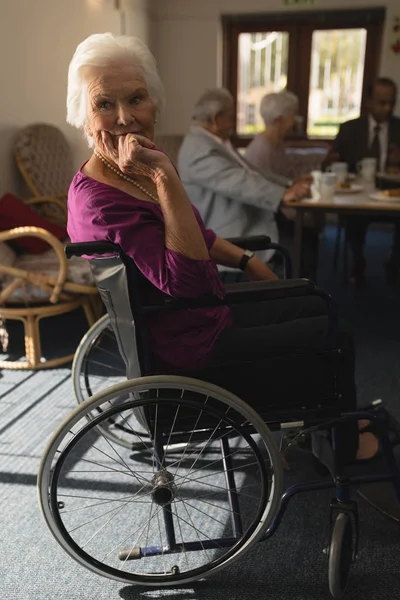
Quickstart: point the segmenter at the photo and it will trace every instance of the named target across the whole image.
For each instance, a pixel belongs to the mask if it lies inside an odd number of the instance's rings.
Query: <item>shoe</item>
[[[374,462],[379,458],[381,458],[382,455],[378,432],[374,422],[370,420],[369,424],[364,427],[357,432],[359,436],[365,433],[372,433],[378,441],[378,448],[375,454],[369,458],[363,459],[355,459],[349,464],[356,465],[368,465]]]
[[[389,441],[392,447],[395,447],[400,444],[400,423],[384,408],[380,408],[379,411],[381,418],[386,422],[387,430]],[[368,425],[367,425],[359,431],[359,434],[365,433],[369,432],[374,434],[378,438],[380,434],[375,422],[371,420]]]

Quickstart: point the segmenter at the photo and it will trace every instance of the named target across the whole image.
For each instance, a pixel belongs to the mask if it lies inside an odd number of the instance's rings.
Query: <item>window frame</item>
[[[366,28],[367,34],[361,105],[361,115],[366,114],[366,103],[368,90],[378,76],[382,49],[383,30],[386,13],[386,8],[374,8],[370,9],[289,12],[235,15],[222,15],[223,41],[223,85],[234,95],[236,112],[236,107],[238,84],[238,43],[240,34],[273,31],[289,32],[288,77],[288,89],[299,97],[299,114],[304,117],[305,132],[303,136],[292,136],[296,140],[308,140],[317,142],[332,141],[321,138],[307,138],[309,92],[312,48],[312,37],[315,30]],[[252,136],[236,134],[236,118],[233,139],[236,146],[246,147]]]

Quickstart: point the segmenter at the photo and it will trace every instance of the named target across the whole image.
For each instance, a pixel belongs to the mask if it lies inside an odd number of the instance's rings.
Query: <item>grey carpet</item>
[[[241,562],[209,579],[182,588],[157,590],[128,586],[100,578],[81,567],[65,554],[49,533],[38,510],[35,485],[39,462],[47,440],[55,428],[75,405],[68,368],[36,373],[4,371],[0,384],[0,598],[7,600],[52,600],[56,598],[106,600],[119,597],[128,600],[174,597],[178,600],[207,600],[268,598],[272,600],[324,600],[330,598],[327,586],[327,561],[321,551],[330,493],[321,492],[299,497],[293,500],[278,531],[273,538],[253,549]],[[381,396],[390,410],[400,418],[398,358],[400,354],[399,292],[387,287],[383,277],[382,265],[390,245],[390,236],[376,229],[370,233],[368,252],[369,283],[365,291],[355,293],[351,288],[342,289],[331,270],[333,230],[328,228],[321,254],[320,282],[339,300],[342,314],[353,324],[358,349],[357,370],[359,400],[363,403]],[[400,531],[398,526],[382,517],[365,503],[360,502],[361,532],[359,559],[353,568],[347,598],[354,599],[376,600],[400,597]],[[288,474],[287,483],[316,476],[305,454],[297,451],[291,455],[292,471]],[[78,317],[59,326],[61,330],[49,329],[48,352],[54,351],[64,331],[73,329],[74,337],[79,338],[83,322]],[[12,351],[18,354],[18,338],[14,336]]]

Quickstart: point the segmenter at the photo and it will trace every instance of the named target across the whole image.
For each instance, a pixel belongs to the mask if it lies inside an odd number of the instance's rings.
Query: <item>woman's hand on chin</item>
[[[115,148],[112,137],[108,132],[102,132],[101,139],[102,137],[101,145],[104,149],[104,154],[116,164],[122,172],[129,176],[144,176],[153,180],[157,178],[160,171],[171,165],[171,161],[164,153],[157,150],[155,144],[149,139],[143,136],[129,133],[125,135],[118,136],[117,140],[118,148]]]

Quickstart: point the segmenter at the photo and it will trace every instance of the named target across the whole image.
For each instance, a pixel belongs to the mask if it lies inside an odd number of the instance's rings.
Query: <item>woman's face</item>
[[[146,83],[141,70],[127,63],[119,63],[104,67],[89,67],[84,75],[87,82],[87,102],[86,131],[94,140],[96,147],[103,149],[102,138],[102,132],[108,132],[116,149],[118,148],[118,138],[130,133],[141,135],[153,141],[156,110],[154,103],[149,96]]]

